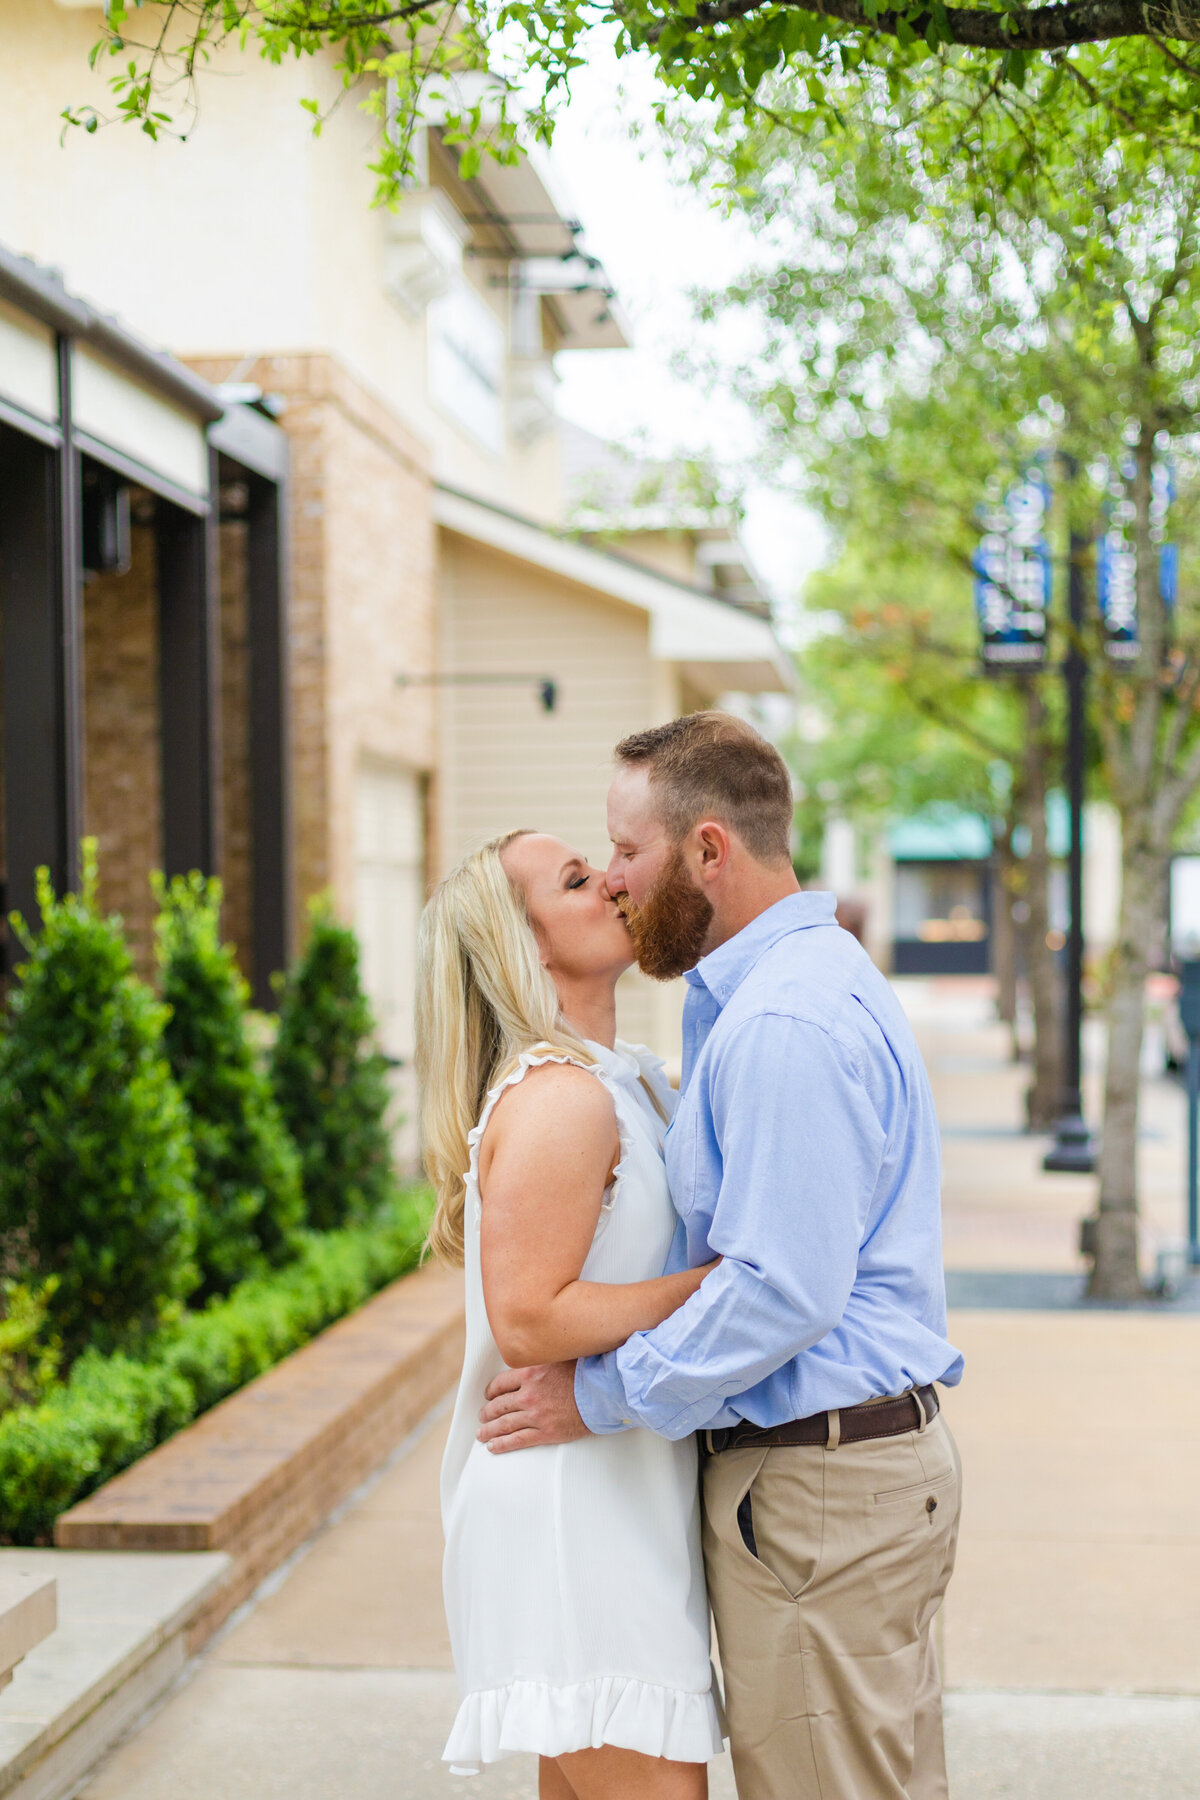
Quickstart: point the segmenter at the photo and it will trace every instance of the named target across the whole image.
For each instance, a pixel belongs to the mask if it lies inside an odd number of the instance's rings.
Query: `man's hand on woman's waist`
[[[589,1434],[576,1405],[574,1392],[575,1362],[567,1362],[503,1371],[486,1388],[486,1403],[480,1414],[481,1428],[477,1436],[492,1454],[569,1442]]]

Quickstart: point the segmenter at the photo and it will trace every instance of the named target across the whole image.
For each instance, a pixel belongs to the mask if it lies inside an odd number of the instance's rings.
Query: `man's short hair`
[[[661,818],[677,844],[702,818],[709,817],[731,828],[754,858],[764,864],[790,860],[790,839],[793,811],[792,786],[787,768],[779,752],[752,727],[729,713],[712,710],[697,712],[628,736],[617,744],[614,755],[621,765],[645,768]]]

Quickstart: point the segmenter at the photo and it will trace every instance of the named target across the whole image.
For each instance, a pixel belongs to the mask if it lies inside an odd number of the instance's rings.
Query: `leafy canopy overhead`
[[[725,114],[786,118],[794,127],[836,129],[881,80],[894,93],[915,90],[969,120],[981,110],[1012,113],[1024,100],[1039,111],[1082,99],[1144,137],[1200,140],[1200,0],[1055,0],[1031,6],[991,0],[965,7],[920,0],[888,8],[873,0],[617,0],[311,0],[167,0],[141,6],[107,0],[104,34],[92,49],[93,64],[115,58],[114,113],[150,133],[186,132],[198,103],[198,76],[223,49],[252,47],[272,63],[330,52],[343,88],[364,90],[364,105],[387,120],[375,171],[382,200],[391,200],[413,168],[416,129],[433,119],[462,151],[464,175],[473,174],[483,154],[513,161],[520,141],[548,140],[573,72],[605,45],[651,59],[665,98],[714,103]],[[80,105],[63,116],[92,131],[104,120],[94,108]],[[320,127],[321,103],[307,99],[306,105]]]

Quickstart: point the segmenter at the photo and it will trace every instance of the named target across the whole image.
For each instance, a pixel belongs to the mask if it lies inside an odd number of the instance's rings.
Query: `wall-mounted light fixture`
[[[532,688],[537,694],[542,710],[548,714],[555,713],[559,691],[557,681],[551,677],[536,674],[457,671],[414,674],[400,673],[394,678],[398,687],[421,686],[516,686]]]

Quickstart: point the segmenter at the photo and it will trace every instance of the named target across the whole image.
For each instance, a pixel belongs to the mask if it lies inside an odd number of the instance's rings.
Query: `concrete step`
[[[17,1666],[34,1648],[54,1631],[57,1621],[56,1583],[54,1579],[29,1571],[13,1571],[0,1575],[0,1691],[10,1684]]]
[[[28,1649],[0,1698],[0,1795],[5,1800],[63,1800],[90,1768],[147,1708],[163,1695],[186,1665],[188,1630],[227,1576],[229,1557],[220,1551],[200,1554],[71,1551],[0,1548],[0,1594],[23,1586],[31,1597],[52,1583],[57,1589],[57,1627]],[[38,1601],[44,1625],[47,1602]]]

